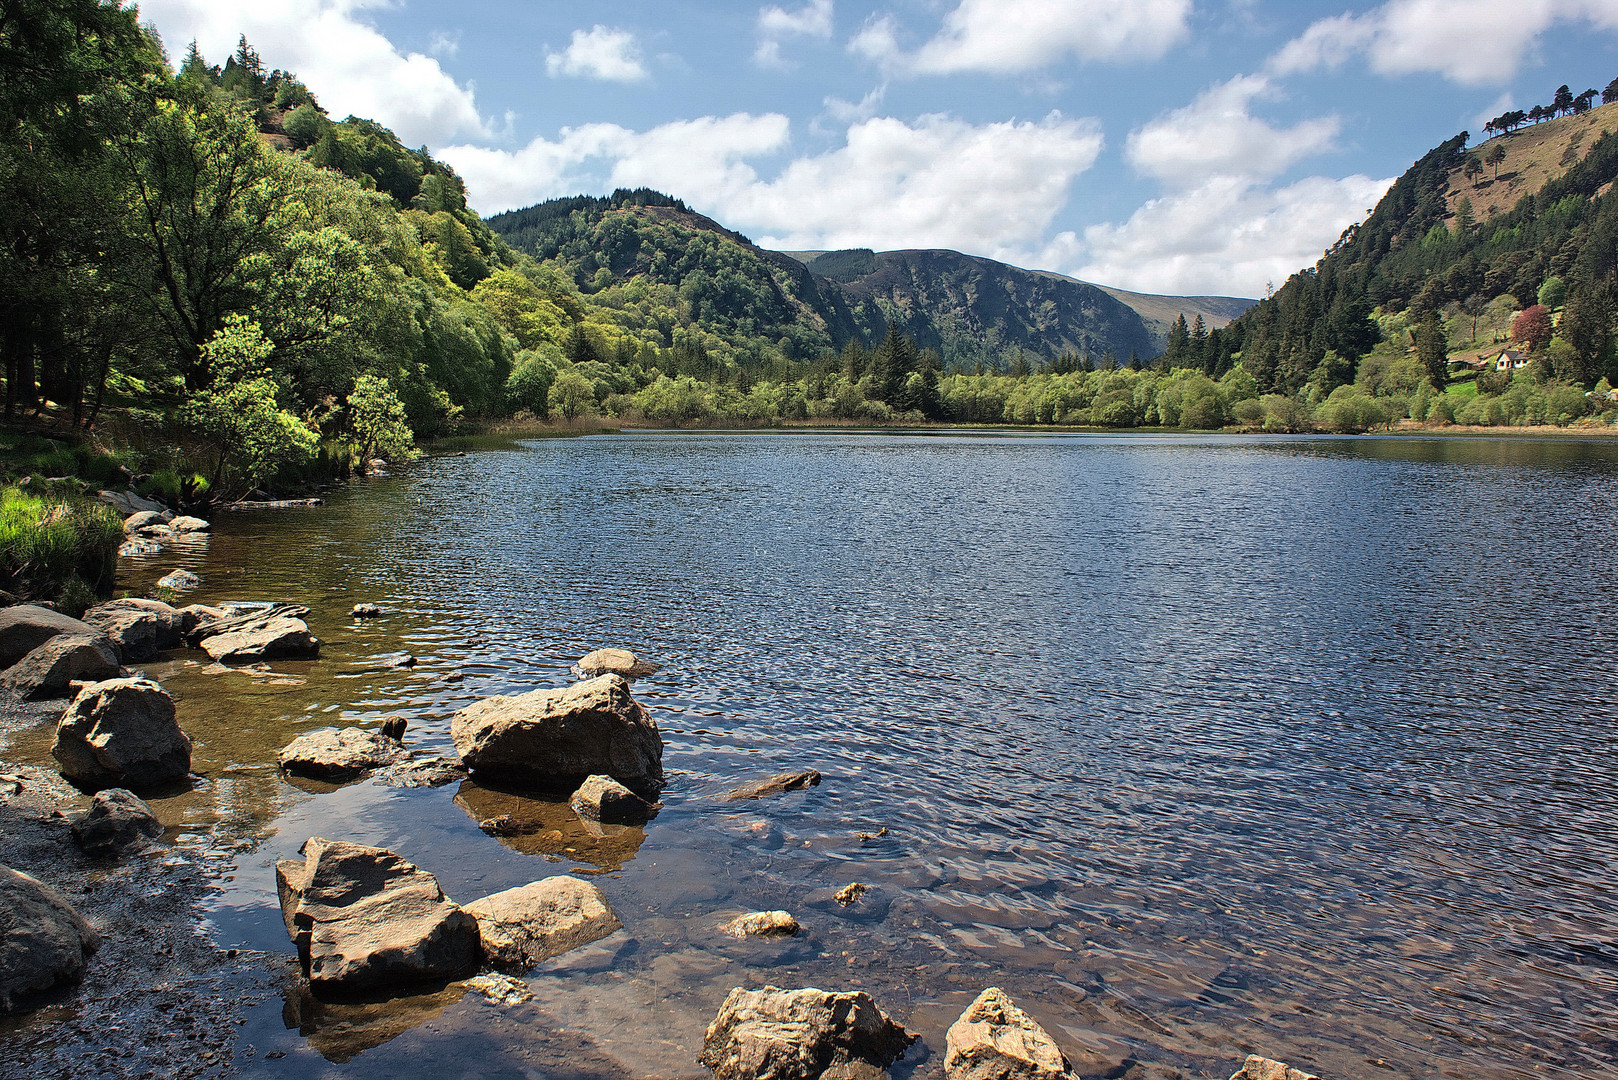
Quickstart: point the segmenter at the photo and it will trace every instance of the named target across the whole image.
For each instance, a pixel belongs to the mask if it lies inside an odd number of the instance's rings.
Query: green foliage
[[[365,463],[378,456],[391,462],[408,461],[420,455],[414,444],[414,436],[407,421],[405,408],[386,378],[363,374],[356,381],[347,401],[349,422],[361,461]]]
[[[122,519],[109,505],[77,498],[45,497],[10,487],[0,490],[0,569],[5,573],[7,590],[25,596],[44,599],[56,598],[71,581],[88,582],[104,596],[111,587],[118,549],[123,539]]]
[[[559,372],[550,387],[548,397],[549,406],[555,409],[570,421],[587,412],[595,403],[595,390],[593,385],[576,366],[568,365]]]
[[[1546,278],[1539,290],[1537,296],[1538,303],[1550,309],[1560,308],[1565,304],[1567,295],[1567,287],[1560,277],[1553,275]]]

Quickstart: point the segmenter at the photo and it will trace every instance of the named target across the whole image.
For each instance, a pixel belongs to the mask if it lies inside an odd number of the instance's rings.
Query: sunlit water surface
[[[205,672],[192,653],[150,668],[178,693],[205,785],[158,806],[188,844],[238,849],[213,919],[222,944],[290,952],[274,898],[273,865],[313,834],[388,846],[433,872],[459,901],[563,871],[593,874],[627,929],[532,974],[533,1004],[506,1008],[459,989],[370,1009],[274,999],[253,1012],[237,1062],[251,1073],[325,1076],[695,1076],[703,1029],[732,985],[863,988],[922,1037],[897,1075],[939,1075],[946,1028],[983,986],[1001,985],[1055,1035],[1081,1074],[1120,1073],[1126,1060],[1221,1078],[1253,1050],[1332,1076],[1618,1076],[1618,787],[1613,679],[1618,446],[1564,442],[786,434],[648,434],[549,441],[422,462],[405,476],[356,485],[319,510],[220,516],[211,541],[123,568],[123,587],[142,588],[177,564],[203,574],[198,599],[291,599],[311,606],[324,657],[258,674]],[[447,752],[452,712],[482,696],[565,684],[579,655],[605,645],[626,646],[664,667],[635,686],[663,729],[670,786],[646,831],[595,839],[564,809],[467,784],[424,790],[289,784],[274,771],[275,751],[299,732],[406,715],[415,748]],[[806,932],[788,943],[737,943],[714,931],[731,914],[775,907],[794,911]],[[819,789],[743,805],[713,798],[740,781],[799,767],[824,773]],[[509,812],[545,827],[504,841],[480,833],[476,819]],[[414,671],[377,672],[370,659],[406,650],[420,659]],[[355,624],[346,613],[361,599],[387,608],[384,620]],[[847,910],[831,894],[855,879],[874,889]]]

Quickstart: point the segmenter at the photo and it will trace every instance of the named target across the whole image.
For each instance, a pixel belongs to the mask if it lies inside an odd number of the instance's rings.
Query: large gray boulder
[[[185,620],[180,611],[162,601],[137,598],[125,598],[110,601],[96,606],[86,613],[83,621],[108,637],[112,642],[121,662],[126,663],[150,659],[162,651],[181,646]]]
[[[864,992],[839,993],[810,988],[788,990],[767,986],[760,990],[732,989],[707,1031],[699,1062],[713,1070],[717,1080],[816,1080],[829,1070],[861,1072],[860,1062],[871,1070],[883,1070],[902,1055],[916,1037],[894,1021]]]
[[[174,700],[157,682],[137,677],[101,681],[81,690],[57,725],[52,753],[63,776],[82,787],[98,789],[113,787],[143,789],[183,780],[190,770],[191,743],[177,723]]]
[[[111,640],[99,634],[59,634],[46,641],[7,670],[3,678],[5,687],[27,700],[39,700],[69,696],[73,682],[94,682],[116,677],[120,672],[119,658]]]
[[[618,930],[622,924],[596,885],[564,874],[484,897],[466,905],[464,910],[476,918],[485,958],[494,966],[508,972],[523,972],[540,962],[602,938]]]
[[[215,661],[223,663],[245,663],[275,659],[318,659],[321,643],[310,631],[302,616],[308,609],[283,609],[268,612],[219,620],[201,625],[192,631],[190,638]]]
[[[38,605],[23,604],[0,609],[0,668],[9,668],[51,638],[64,633],[94,637],[97,631],[82,621]]]
[[[316,989],[356,990],[386,988],[415,982],[453,979],[470,973],[478,964],[481,952],[477,920],[443,895],[436,878],[388,850],[314,836],[300,848],[304,860],[280,860],[276,866],[279,899],[287,929],[297,949],[305,975]]]
[[[163,827],[148,805],[131,791],[119,787],[97,792],[90,808],[72,822],[71,831],[75,840],[88,855],[114,855],[128,848],[142,846],[162,835]]]
[[[278,762],[281,769],[288,773],[331,782],[341,782],[358,778],[365,772],[410,760],[411,753],[398,741],[373,731],[357,728],[347,728],[337,731],[322,731],[299,736],[280,751]]]
[[[82,978],[88,959],[100,945],[99,937],[59,893],[28,875],[0,865],[0,1012],[12,1011],[24,997]]]
[[[653,791],[662,783],[662,741],[655,721],[631,695],[627,681],[616,675],[607,675],[560,689],[535,691],[517,696],[488,698],[459,711],[452,720],[452,735],[457,751],[473,775],[533,787],[571,791],[592,774],[604,774],[637,791]]]
[[[1054,1041],[1040,1025],[1015,1005],[999,987],[990,987],[983,991],[947,1031],[944,1067],[946,1080],[1066,1080],[1068,1065]]]

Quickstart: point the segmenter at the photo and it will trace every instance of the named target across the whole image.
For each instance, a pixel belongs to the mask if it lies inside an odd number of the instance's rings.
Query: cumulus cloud
[[[756,65],[763,67],[784,69],[791,66],[781,55],[781,43],[784,38],[800,36],[824,40],[830,38],[833,28],[833,0],[811,0],[806,6],[792,11],[776,6],[761,8],[758,20],[760,40],[753,58]]]
[[[637,82],[648,78],[649,74],[643,62],[640,49],[632,33],[598,24],[589,30],[574,30],[568,47],[560,52],[548,51],[546,55],[546,70],[551,77],[570,76],[628,83]]]
[[[736,227],[755,234],[765,246],[789,248],[883,247],[948,247],[993,257],[1021,257],[1036,246],[1065,201],[1073,179],[1093,165],[1104,141],[1095,123],[1052,114],[1041,120],[974,125],[942,114],[911,122],[877,117],[852,125],[842,145],[825,153],[793,159],[772,178],[761,177],[749,160],[779,153],[789,147],[790,123],[781,115],[712,117],[664,125],[640,133],[606,123],[564,130],[556,140],[538,139],[516,153],[465,145],[441,152],[466,180],[474,203],[483,212],[514,208],[566,193],[645,185],[671,192]]]
[[[1361,219],[1393,183],[1393,178],[1377,179],[1359,175],[1339,179],[1311,177],[1273,191],[1235,177],[1215,177],[1200,185],[1146,203],[1124,223],[1092,226],[1084,231],[1084,255],[1076,274],[1088,280],[1149,292],[1262,296],[1266,282],[1280,283],[1300,268],[1313,264],[1349,224]]]
[[[1153,120],[1130,135],[1125,152],[1136,168],[1174,186],[1192,186],[1212,176],[1267,178],[1280,175],[1298,160],[1331,148],[1341,126],[1337,117],[1307,119],[1287,128],[1278,128],[1251,114],[1254,100],[1275,94],[1269,80],[1262,76],[1237,76],[1208,90],[1189,105]]]
[[[850,44],[850,49],[898,72],[938,75],[972,72],[1003,74],[1035,71],[1072,57],[1082,61],[1159,57],[1187,36],[1192,0],[963,0],[945,17],[938,33],[912,54],[901,51],[892,20],[870,22]]]
[[[1362,15],[1347,14],[1317,21],[1270,59],[1269,72],[1280,75],[1337,67],[1356,55],[1364,54],[1375,72],[1392,76],[1430,71],[1465,85],[1487,85],[1509,81],[1527,56],[1532,56],[1538,38],[1557,23],[1585,23],[1599,30],[1618,31],[1618,5],[1609,0],[1390,0],[1381,7]]]
[[[383,6],[383,0],[284,0],[272,5],[249,0],[141,0],[142,19],[156,26],[176,61],[192,39],[212,62],[220,63],[235,50],[239,35],[244,34],[268,65],[293,71],[314,89],[322,104],[337,116],[352,114],[374,119],[394,129],[407,144],[434,143],[459,136],[490,136],[494,126],[479,113],[471,86],[460,85],[441,68],[437,60],[420,53],[401,54],[388,39],[360,18],[365,9]]]

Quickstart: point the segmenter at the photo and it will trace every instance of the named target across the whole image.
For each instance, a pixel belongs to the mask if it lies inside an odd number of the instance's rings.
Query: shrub
[[[111,506],[90,500],[45,498],[12,487],[0,492],[0,557],[9,590],[29,597],[50,598],[57,596],[76,577],[100,594],[110,592],[118,549],[124,537],[122,518]]]

